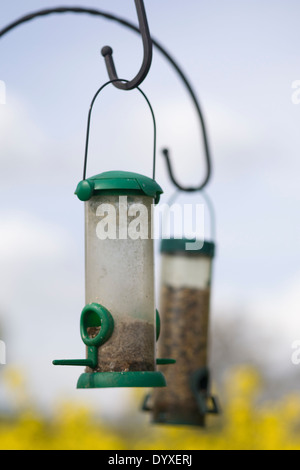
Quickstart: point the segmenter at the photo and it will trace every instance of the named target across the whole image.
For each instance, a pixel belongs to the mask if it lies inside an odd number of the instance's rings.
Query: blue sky
[[[292,83],[300,78],[299,53],[299,2],[290,0],[200,1],[152,0],[145,3],[151,34],[164,45],[186,72],[200,101],[206,119],[213,160],[213,175],[206,191],[214,203],[217,225],[217,254],[214,264],[214,287],[212,303],[212,322],[234,314],[239,315],[247,322],[249,344],[258,347],[255,335],[259,329],[262,349],[265,340],[271,341],[261,360],[279,375],[292,368],[290,359],[292,342],[300,337],[299,306],[300,279],[299,216],[299,190],[300,106],[292,103]],[[6,105],[0,105],[1,180],[0,260],[2,265],[0,303],[0,319],[7,344],[7,362],[18,364],[27,371],[37,397],[47,404],[60,393],[82,397],[81,392],[74,391],[79,370],[53,368],[51,360],[60,357],[82,357],[84,350],[79,336],[78,321],[84,302],[84,268],[83,207],[73,194],[82,172],[87,114],[92,95],[108,79],[100,50],[106,44],[112,45],[119,75],[130,80],[141,66],[142,43],[135,33],[106,20],[76,15],[61,15],[34,21],[15,29],[0,41],[0,79],[6,83]],[[150,100],[156,115],[158,134],[156,179],[165,191],[163,202],[173,193],[160,151],[165,145],[171,148],[177,177],[186,185],[198,184],[204,174],[203,151],[198,121],[188,94],[176,74],[156,50],[151,69],[142,87]],[[103,92],[96,105],[92,124],[88,174],[112,169],[129,170],[151,175],[152,127],[149,111],[137,91],[123,93],[111,87]],[[48,2],[14,0],[0,5],[1,27],[32,11],[55,5]],[[87,5],[110,12],[137,23],[134,2],[129,0],[99,1],[91,0]],[[83,5],[77,1],[66,1],[62,5]]]

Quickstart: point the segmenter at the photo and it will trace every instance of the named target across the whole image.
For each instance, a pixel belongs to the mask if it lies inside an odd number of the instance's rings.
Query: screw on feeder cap
[[[159,201],[160,197],[163,191],[156,181],[143,175],[137,173],[121,171],[109,171],[91,177],[80,182],[77,187],[75,193],[81,201],[86,201],[95,195],[100,194],[105,191],[106,194],[142,194],[153,198],[156,205]]]
[[[171,238],[169,239],[161,239],[161,245],[160,249],[161,253],[168,253],[172,254],[177,253],[182,253],[186,254],[188,253],[206,256],[213,258],[215,254],[215,244],[210,241],[204,241],[202,246],[198,249],[194,250],[190,250],[187,248],[187,244],[191,244],[195,242],[195,239],[188,239],[184,238],[180,239]]]

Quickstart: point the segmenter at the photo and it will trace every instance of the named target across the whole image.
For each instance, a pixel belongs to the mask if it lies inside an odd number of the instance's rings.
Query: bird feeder
[[[209,358],[209,325],[213,259],[215,254],[215,243],[205,238],[204,231],[204,211],[203,216],[197,223],[197,234],[187,236],[188,229],[181,237],[178,232],[167,238],[162,237],[160,249],[161,257],[160,290],[160,311],[162,323],[158,345],[158,353],[169,357],[173,357],[176,362],[172,367],[165,366],[164,373],[167,383],[167,388],[159,391],[155,390],[144,399],[143,410],[151,412],[153,422],[178,425],[186,425],[205,426],[205,416],[209,413],[218,413],[219,409],[216,397],[210,395]],[[209,211],[212,240],[214,238],[214,214],[213,207],[208,197],[202,193]],[[184,218],[185,229],[192,220]],[[168,202],[171,208],[175,200],[174,197]],[[198,212],[202,206],[197,206]]]
[[[84,178],[77,186],[76,195],[85,205],[85,282],[86,304],[81,313],[80,324],[81,337],[86,347],[86,359],[56,360],[54,365],[82,365],[87,367],[79,379],[76,388],[127,387],[162,387],[166,385],[163,374],[156,367],[156,326],[158,315],[155,308],[153,243],[152,230],[152,205],[158,203],[162,189],[154,179],[137,173],[121,171],[110,171],[86,178],[84,169]],[[100,91],[111,82],[106,82],[95,95],[93,102]],[[90,119],[89,114],[88,131]]]
[[[160,423],[193,425],[204,426],[206,413],[218,413],[217,399],[209,394],[208,345],[210,290],[211,284],[212,264],[215,248],[214,242],[205,241],[201,249],[191,251],[186,248],[191,241],[186,239],[164,239],[161,244],[161,274],[160,297],[160,311],[162,323],[158,345],[158,350],[161,354],[173,357],[177,362],[172,366],[165,366],[164,372],[168,386],[162,390],[154,390],[152,396],[145,397],[144,410],[152,410],[153,422]]]

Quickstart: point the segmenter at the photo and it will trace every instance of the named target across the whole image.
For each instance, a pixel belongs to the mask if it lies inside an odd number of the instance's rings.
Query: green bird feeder
[[[173,236],[173,238],[162,239],[160,248],[161,256],[161,266],[159,294],[160,300],[160,312],[162,324],[158,344],[158,353],[167,357],[173,357],[176,362],[173,366],[166,365],[164,371],[167,387],[161,390],[154,390],[146,396],[142,406],[143,410],[151,412],[152,423],[175,425],[205,426],[205,418],[208,413],[219,414],[219,407],[217,398],[210,393],[209,352],[209,326],[212,272],[212,264],[215,253],[215,243],[211,241]]]
[[[166,383],[163,373],[157,370],[157,363],[169,363],[174,361],[156,359],[156,342],[159,332],[159,317],[155,307],[154,282],[154,254],[152,232],[152,205],[158,203],[162,189],[154,179],[135,173],[123,171],[108,171],[86,179],[84,170],[84,179],[78,184],[75,194],[85,205],[85,282],[86,304],[82,311],[80,321],[80,332],[82,340],[86,347],[86,359],[56,360],[52,362],[57,365],[85,366],[85,371],[79,378],[76,388],[129,387],[164,387]],[[96,94],[92,103],[103,88],[111,82],[107,82]],[[88,143],[90,116],[89,116],[87,138]]]
[[[218,413],[217,399],[209,394],[208,344],[209,322],[209,312],[212,264],[215,248],[214,243],[208,241],[204,242],[203,247],[198,250],[188,251],[186,247],[190,240],[180,239],[162,240],[161,247],[161,269],[160,310],[162,321],[162,325],[158,349],[159,353],[171,355],[177,361],[173,367],[166,366],[164,372],[168,387],[160,391],[153,391],[153,402],[152,411],[153,421],[157,423],[180,424],[204,426],[206,413]]]

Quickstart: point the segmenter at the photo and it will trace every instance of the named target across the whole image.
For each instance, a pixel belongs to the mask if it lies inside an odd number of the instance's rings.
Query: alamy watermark
[[[6,345],[4,341],[0,340],[0,365],[5,365],[6,363]]]
[[[300,80],[294,80],[292,83],[292,89],[294,89],[293,94],[292,92],[291,99],[292,103],[297,105],[300,104]]]
[[[165,204],[147,206],[141,203],[128,203],[128,196],[119,196],[119,201],[117,205],[108,203],[102,203],[97,206],[95,214],[99,220],[96,224],[96,234],[99,240],[112,239],[117,239],[122,240],[129,239],[136,240],[140,239],[144,240],[149,239],[168,239],[172,238],[189,240],[186,244],[186,250],[198,250],[202,248],[204,239],[204,204],[174,204],[170,206]]]
[[[6,85],[4,81],[2,80],[0,80],[0,105],[3,104],[5,105],[6,103]]]
[[[297,365],[299,365],[300,363],[300,340],[294,340],[291,346],[292,349],[294,349],[294,351],[291,356],[291,360],[292,364]]]

